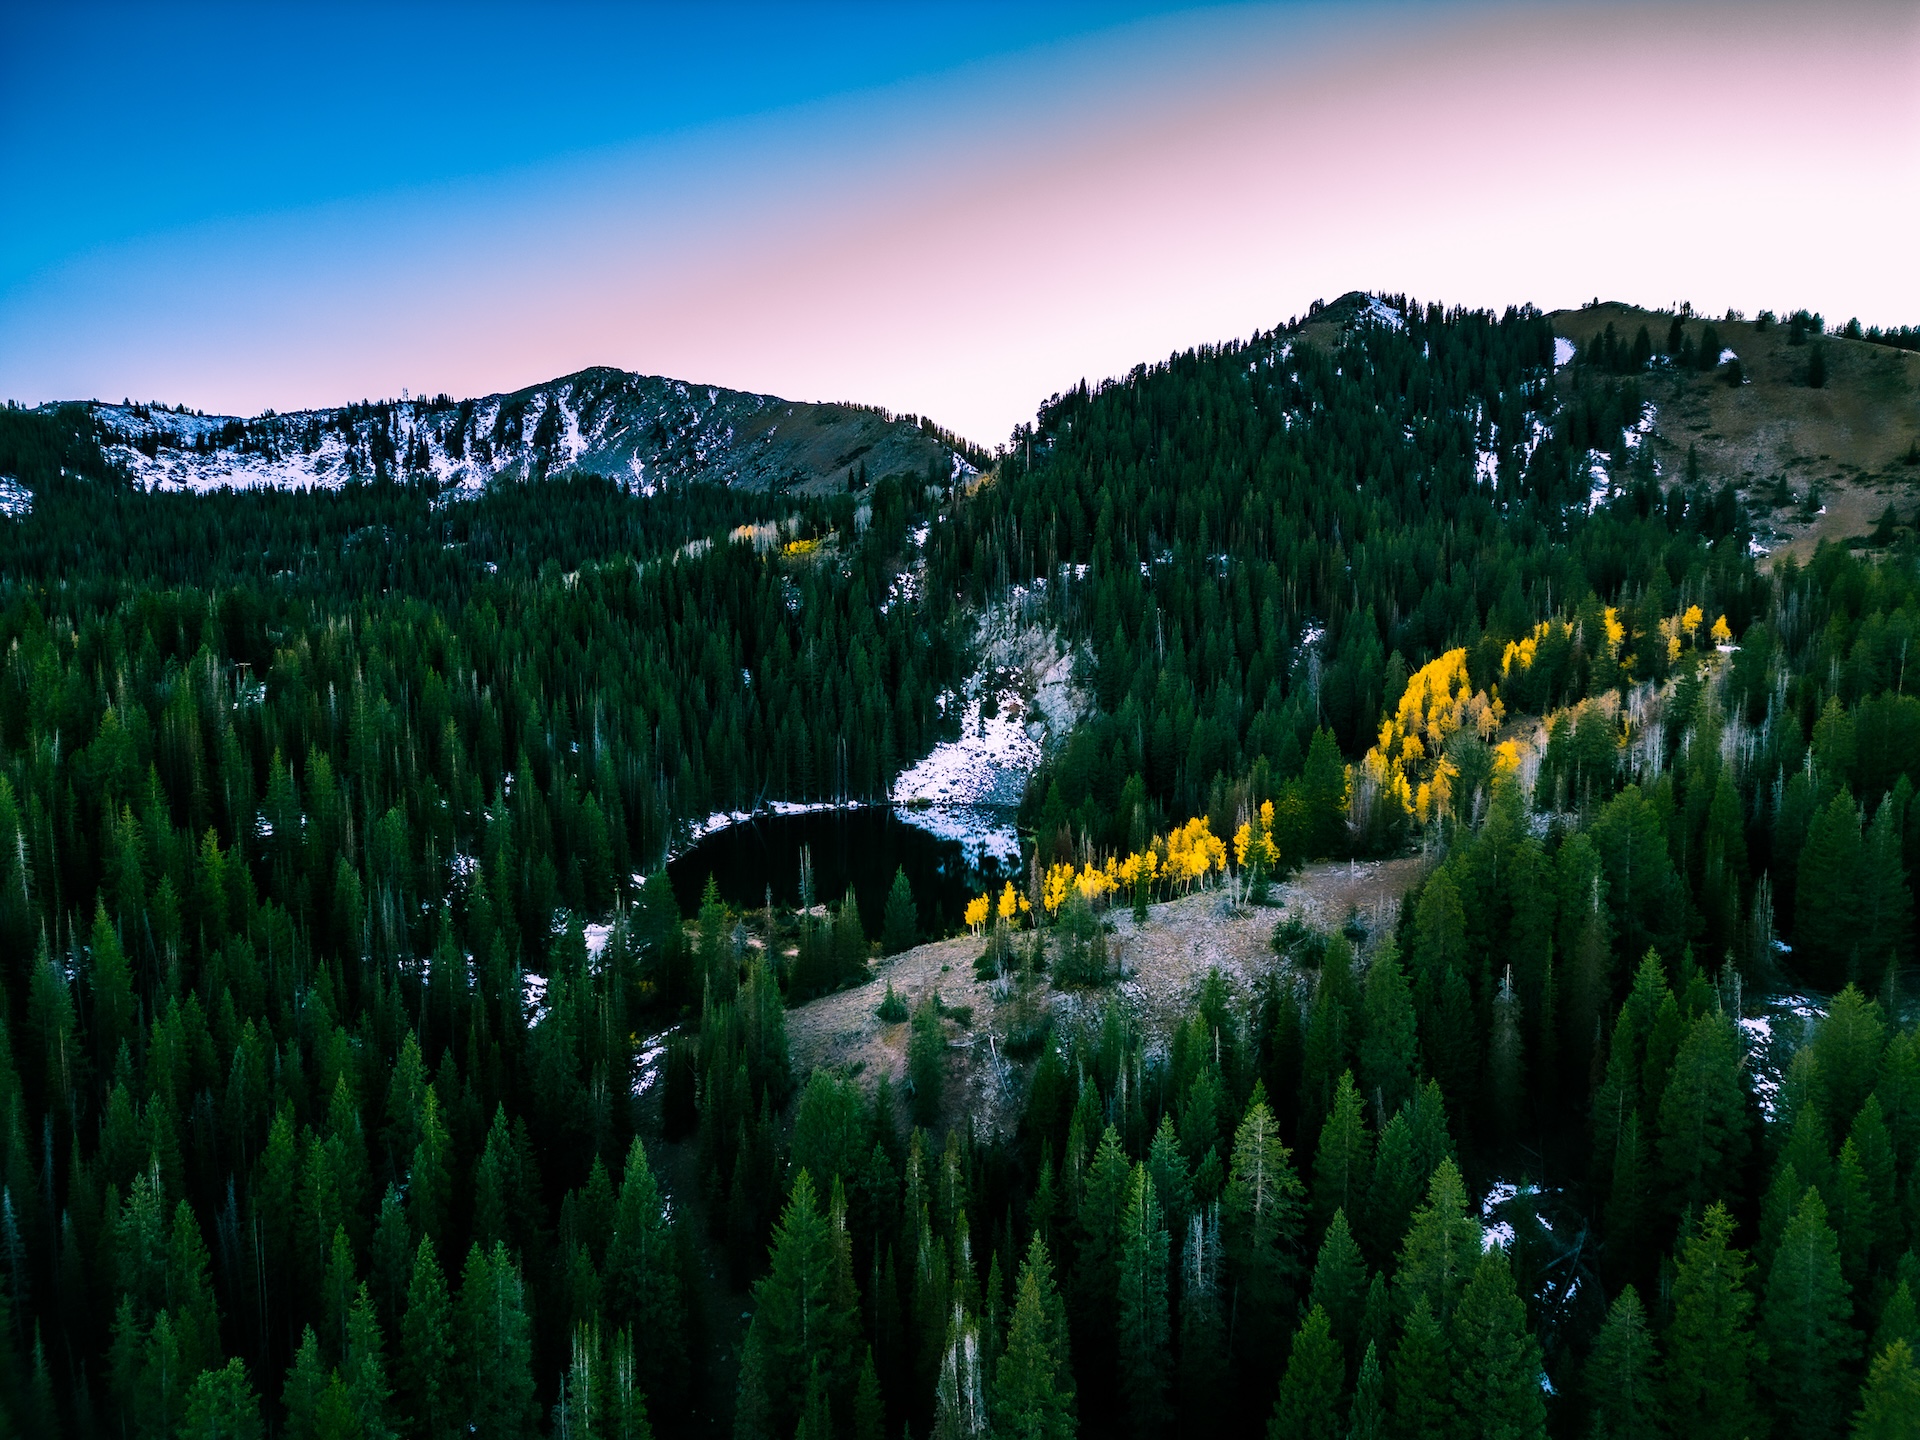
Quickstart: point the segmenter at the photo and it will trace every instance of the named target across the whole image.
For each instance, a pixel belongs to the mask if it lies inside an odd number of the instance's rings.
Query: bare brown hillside
[[[1426,871],[1424,858],[1407,857],[1384,861],[1315,863],[1274,892],[1272,906],[1228,908],[1221,891],[1206,891],[1152,907],[1146,925],[1138,927],[1124,907],[1108,912],[1114,930],[1109,942],[1126,976],[1109,990],[1049,992],[1057,1023],[1071,1025],[1077,1015],[1101,1009],[1116,995],[1149,1034],[1162,1034],[1182,1013],[1208,971],[1216,968],[1243,994],[1280,962],[1268,943],[1276,925],[1290,914],[1317,928],[1336,928],[1356,911],[1372,934],[1393,923],[1402,894]],[[1010,1123],[1019,1092],[1013,1068],[1004,1064],[998,1048],[1005,1028],[989,984],[974,979],[973,963],[983,947],[979,939],[963,936],[917,947],[877,964],[868,984],[813,1001],[788,1013],[787,1024],[795,1068],[802,1075],[822,1065],[854,1071],[870,1083],[884,1073],[901,1085],[906,1075],[907,1023],[883,1024],[875,1014],[889,982],[910,1007],[932,991],[949,1007],[972,1007],[971,1025],[946,1021],[951,1049],[946,1114],[971,1114],[983,1127]]]
[[[1709,322],[1738,357],[1746,383],[1730,385],[1726,368],[1704,373],[1658,368],[1639,379],[1655,410],[1651,442],[1662,476],[1683,474],[1688,445],[1696,447],[1703,478],[1715,484],[1732,479],[1746,500],[1772,564],[1788,553],[1804,559],[1820,539],[1864,540],[1891,501],[1902,524],[1911,526],[1920,510],[1920,465],[1905,463],[1920,439],[1920,355],[1831,335],[1793,346],[1785,324],[1699,318],[1684,322],[1695,341]],[[1645,324],[1656,351],[1663,351],[1672,317],[1614,301],[1552,313],[1556,333],[1582,346],[1610,324],[1625,344]],[[1828,379],[1820,389],[1806,383],[1815,343],[1824,347]],[[1818,483],[1824,514],[1805,505],[1810,487]]]

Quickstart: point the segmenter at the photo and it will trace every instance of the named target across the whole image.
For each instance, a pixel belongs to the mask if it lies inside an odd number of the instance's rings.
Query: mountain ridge
[[[985,453],[918,417],[855,404],[803,401],[597,366],[519,389],[456,401],[444,394],[245,417],[202,414],[135,402],[58,402],[41,410],[83,406],[98,425],[103,451],[144,488],[330,488],[357,480],[427,477],[444,489],[478,490],[498,478],[515,480],[574,473],[603,475],[644,496],[676,484],[703,483],[783,494],[824,495],[862,478],[938,471],[943,482],[974,469]]]

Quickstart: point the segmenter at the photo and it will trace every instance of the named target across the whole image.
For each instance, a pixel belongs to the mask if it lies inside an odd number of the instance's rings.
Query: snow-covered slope
[[[143,484],[205,490],[223,486],[332,487],[356,478],[429,476],[446,487],[479,488],[498,475],[519,478],[575,472],[603,474],[645,494],[675,482],[718,483],[759,490],[824,491],[844,485],[848,469],[863,467],[869,479],[937,467],[944,477],[972,467],[911,417],[895,418],[873,407],[799,402],[599,367],[516,392],[457,402],[442,396],[246,418],[187,414],[139,404],[91,404],[109,455]]]

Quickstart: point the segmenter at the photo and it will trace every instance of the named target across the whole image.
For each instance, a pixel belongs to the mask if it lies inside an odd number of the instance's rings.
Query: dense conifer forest
[[[1920,844],[1920,699],[1903,693],[1920,585],[1912,543],[1757,566],[1734,488],[1658,470],[1644,441],[1642,379],[1719,346],[1697,319],[1560,359],[1548,318],[1345,301],[1285,327],[1053,397],[978,485],[892,474],[804,504],[693,484],[645,498],[587,476],[447,494],[406,475],[326,492],[144,493],[111,466],[84,410],[0,412],[0,469],[33,495],[0,544],[0,1429],[77,1437],[927,1437],[1225,1434],[1296,1438],[1920,1434],[1920,1046],[1910,988]],[[904,1027],[900,1076],[796,1067],[786,1014],[923,937],[904,875],[871,937],[853,903],[754,920],[708,895],[683,916],[660,869],[695,820],[767,799],[872,798],[951,729],[982,609],[1011,606],[1075,646],[1093,710],[1035,774],[1022,809],[1030,880],[968,916],[1005,1004],[978,1017],[887,989],[881,1016]],[[1393,918],[1320,932],[1274,912],[1274,963],[1251,989],[1210,975],[1169,1032],[1143,1024],[1105,960],[1106,909],[1208,888],[1243,909],[1307,861],[1419,853],[1432,862]],[[944,1103],[951,1033],[996,1030],[1020,1096],[1006,1128]]]

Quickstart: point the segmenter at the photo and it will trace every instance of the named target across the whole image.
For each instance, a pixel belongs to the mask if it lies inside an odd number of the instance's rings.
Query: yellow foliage
[[[1441,753],[1449,735],[1468,727],[1483,739],[1491,739],[1504,719],[1505,709],[1498,697],[1472,690],[1466,667],[1466,650],[1462,648],[1446,652],[1411,675],[1393,715],[1382,721],[1378,744],[1363,758],[1362,769],[1379,794],[1390,798],[1423,823],[1448,813],[1455,768]],[[1539,642],[1549,633],[1550,624],[1544,621],[1527,639],[1509,644],[1503,657],[1503,674],[1532,665]]]
[[[1605,643],[1609,652],[1616,652],[1625,639],[1625,629],[1616,608],[1609,606],[1603,611],[1603,622],[1605,633]]]
[[[1732,634],[1724,613],[1714,621],[1711,632],[1711,637],[1716,645],[1731,643]]]
[[[1074,872],[1072,864],[1057,863],[1049,867],[1043,878],[1042,889],[1042,906],[1049,916],[1056,915],[1066,898],[1068,887],[1072,880]]]
[[[978,933],[984,926],[989,916],[991,903],[987,895],[983,894],[968,902],[964,912],[964,919],[970,930]]]
[[[1690,605],[1681,617],[1680,628],[1690,641],[1697,639],[1697,635],[1704,618],[1703,613],[1698,605]]]
[[[1531,668],[1537,657],[1539,645],[1557,630],[1563,638],[1570,636],[1571,626],[1565,621],[1550,620],[1537,623],[1531,634],[1517,641],[1509,641],[1503,653],[1501,668],[1502,680],[1508,678],[1516,667],[1523,672]]]
[[[1164,871],[1171,882],[1189,885],[1204,878],[1214,870],[1224,870],[1226,865],[1226,845],[1212,834],[1208,820],[1204,817],[1195,817],[1166,837]]]
[[[999,898],[998,907],[999,918],[1010,921],[1015,918],[1019,910],[1019,897],[1009,880]]]
[[[816,539],[796,539],[787,543],[783,548],[783,552],[786,556],[794,558],[804,557],[813,553],[820,547],[820,541]]]

